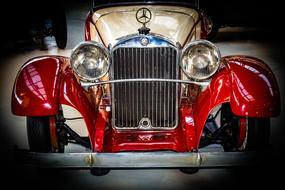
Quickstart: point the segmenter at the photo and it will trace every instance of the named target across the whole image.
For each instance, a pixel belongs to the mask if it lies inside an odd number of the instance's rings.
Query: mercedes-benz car
[[[86,18],[85,27],[85,40],[76,46],[69,57],[57,56],[46,56],[36,57],[24,63],[16,78],[12,96],[12,111],[15,115],[27,117],[27,128],[30,151],[21,152],[21,157],[40,165],[55,167],[87,168],[97,175],[105,174],[112,168],[180,168],[183,172],[190,173],[196,172],[201,167],[228,166],[246,164],[255,159],[254,152],[267,149],[269,145],[270,118],[278,115],[280,111],[280,97],[278,85],[271,69],[261,60],[254,57],[239,55],[222,57],[219,48],[213,43],[207,40],[210,28],[207,15],[194,4],[180,1],[134,1],[130,2],[124,1],[95,1],[94,5]],[[84,120],[81,127],[87,127],[88,137],[81,136],[67,125],[62,105],[71,107],[79,112]],[[71,142],[85,146],[89,151],[81,153],[64,153],[64,148]]]

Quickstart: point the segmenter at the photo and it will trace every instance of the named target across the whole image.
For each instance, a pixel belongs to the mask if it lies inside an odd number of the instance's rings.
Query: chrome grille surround
[[[178,122],[178,83],[158,82],[150,82],[146,81],[142,82],[112,84],[112,126],[117,129],[121,130],[126,129],[153,130],[161,129],[165,130],[177,128]],[[130,79],[134,78],[145,79],[157,78],[166,79],[178,79],[179,75],[179,60],[180,51],[173,43],[166,39],[155,35],[133,35],[120,40],[111,48],[111,58],[112,60],[110,72],[110,80]],[[142,40],[148,39],[149,43],[145,45]]]

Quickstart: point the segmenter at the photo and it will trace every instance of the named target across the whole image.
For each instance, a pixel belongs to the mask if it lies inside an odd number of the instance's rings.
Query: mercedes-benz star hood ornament
[[[140,34],[148,34],[150,30],[150,29],[146,27],[146,24],[151,21],[152,15],[151,11],[147,8],[143,7],[143,8],[138,9],[136,13],[136,18],[139,23],[143,24],[144,25],[140,28],[138,30]]]

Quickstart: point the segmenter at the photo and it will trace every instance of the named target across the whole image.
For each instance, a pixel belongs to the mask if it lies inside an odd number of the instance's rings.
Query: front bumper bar
[[[102,153],[37,153],[25,151],[16,151],[16,158],[20,164],[49,168],[83,169],[98,168],[128,169],[135,168],[173,168],[196,167],[204,168],[221,167],[246,166],[256,164],[259,157],[255,152],[212,152],[190,153],[159,152],[148,152],[144,153],[138,152]]]

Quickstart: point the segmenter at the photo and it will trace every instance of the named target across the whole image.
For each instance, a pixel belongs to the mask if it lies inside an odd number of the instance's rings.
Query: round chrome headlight
[[[89,81],[94,81],[102,77],[108,72],[109,66],[109,57],[110,57],[107,49],[102,45],[96,42],[83,42],[74,48],[71,54],[71,66],[74,71],[78,76],[84,80]]]
[[[188,44],[184,49],[182,53],[182,57],[181,64],[182,69],[187,76],[193,79],[200,80],[206,79],[213,75],[217,70],[219,68],[221,57],[219,49],[212,43],[208,41],[204,40],[198,40],[200,41],[195,41]]]

